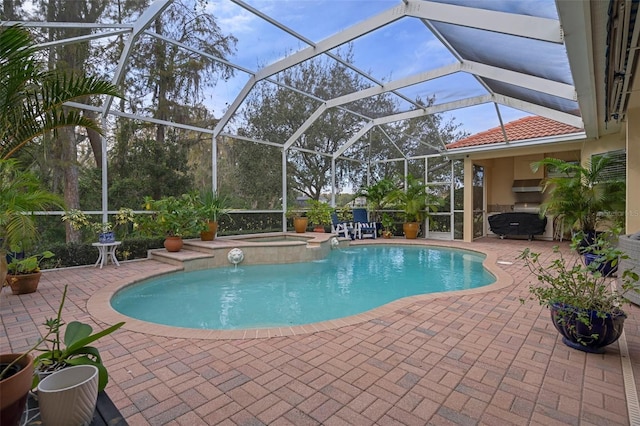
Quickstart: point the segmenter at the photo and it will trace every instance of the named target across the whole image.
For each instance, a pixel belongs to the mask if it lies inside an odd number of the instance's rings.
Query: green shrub
[[[45,259],[42,264],[43,269],[45,268],[68,267],[94,264],[97,260],[98,254],[97,248],[88,243],[71,243],[54,245],[50,249],[55,255],[53,259]],[[121,245],[117,248],[116,255],[119,260],[129,260],[146,258],[148,249],[163,248],[163,238],[133,238],[124,240]]]

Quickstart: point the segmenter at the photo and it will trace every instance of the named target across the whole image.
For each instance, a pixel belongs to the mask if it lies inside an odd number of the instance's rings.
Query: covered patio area
[[[459,246],[490,253],[492,262],[514,281],[501,289],[474,293],[416,297],[375,310],[361,322],[300,334],[259,338],[217,339],[173,338],[121,329],[97,342],[111,377],[106,391],[130,425],[188,425],[205,424],[278,425],[461,424],[512,425],[535,424],[594,424],[620,425],[639,424],[636,389],[640,375],[640,308],[629,306],[624,337],[600,355],[588,354],[565,347],[550,321],[548,310],[532,302],[523,304],[519,300],[528,296],[528,286],[534,279],[516,257],[527,246],[551,259],[554,242],[488,238]],[[104,268],[84,267],[45,271],[37,293],[13,297],[7,288],[1,292],[2,342],[3,352],[20,352],[34,342],[45,318],[54,316],[65,283],[70,287],[63,317],[67,322],[76,319],[88,322],[97,330],[106,326],[88,313],[87,302],[95,292],[115,282],[126,283],[177,268],[153,260],[123,262],[118,269],[111,265]],[[568,243],[558,243],[568,252]]]

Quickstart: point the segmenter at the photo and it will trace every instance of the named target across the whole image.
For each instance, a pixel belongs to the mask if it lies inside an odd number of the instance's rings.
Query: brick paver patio
[[[97,342],[111,377],[106,391],[131,425],[439,425],[450,424],[473,425],[634,425],[628,413],[619,343],[612,344],[603,355],[581,353],[565,346],[550,322],[547,310],[533,303],[520,304],[533,278],[516,257],[525,246],[551,257],[552,242],[486,238],[466,246],[495,253],[498,266],[513,278],[513,283],[505,288],[480,293],[421,296],[375,312],[363,322],[311,333],[255,339],[201,339],[166,337],[123,329]],[[0,336],[1,352],[19,352],[36,341],[44,319],[55,315],[64,284],[70,284],[63,318],[68,322],[75,319],[91,323],[95,330],[106,326],[86,310],[89,298],[100,289],[115,282],[125,283],[176,268],[154,260],[123,262],[119,268],[110,265],[101,270],[92,266],[46,271],[36,293],[16,296],[4,288],[0,297],[3,328]],[[634,372],[634,386],[638,386],[640,355],[639,307],[626,307],[625,336]]]

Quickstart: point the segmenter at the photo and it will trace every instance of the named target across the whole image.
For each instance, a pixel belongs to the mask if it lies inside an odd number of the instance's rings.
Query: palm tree
[[[30,212],[44,210],[50,207],[62,207],[62,202],[59,197],[42,188],[39,180],[33,173],[21,169],[15,160],[0,160],[0,283],[4,283],[7,272],[7,266],[6,255],[8,251],[26,247],[34,240],[37,234],[36,227]]]
[[[29,142],[53,132],[62,127],[78,126],[94,130],[102,134],[99,124],[93,120],[84,116],[77,110],[64,106],[65,102],[71,101],[94,95],[119,96],[115,86],[96,77],[69,75],[47,70],[37,57],[38,51],[28,32],[24,29],[12,25],[12,27],[0,27],[0,159],[6,159],[12,156]]]
[[[547,158],[532,164],[532,169],[536,171],[542,166],[547,166],[552,168],[557,172],[556,176],[545,178],[543,192],[550,191],[547,199],[541,206],[541,214],[550,214],[558,218],[569,229],[575,229],[581,231],[586,235],[595,235],[601,212],[624,212],[625,206],[625,183],[619,180],[611,180],[606,178],[605,173],[608,167],[612,165],[614,160],[610,157],[604,156],[597,156],[586,166],[553,158]]]

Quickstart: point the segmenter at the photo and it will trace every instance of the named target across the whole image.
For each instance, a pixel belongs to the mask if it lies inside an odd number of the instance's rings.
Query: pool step
[[[209,254],[184,248],[178,252],[169,252],[164,249],[149,250],[148,255],[149,258],[176,266],[181,267],[186,270],[192,268],[187,268],[186,265],[195,261],[200,261],[214,258],[214,254],[210,252],[208,253]]]
[[[315,234],[309,233],[312,237],[307,242],[301,241],[247,241],[240,237],[227,237],[217,238],[212,241],[202,241],[198,239],[185,239],[183,247],[179,252],[168,252],[164,249],[149,250],[148,257],[175,266],[180,267],[185,271],[197,270],[230,265],[228,258],[229,251],[234,248],[240,248],[244,255],[244,264],[258,264],[289,263],[311,261],[325,258],[331,248],[331,240],[332,234]]]

